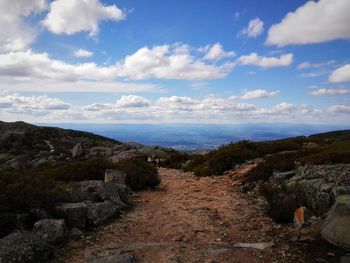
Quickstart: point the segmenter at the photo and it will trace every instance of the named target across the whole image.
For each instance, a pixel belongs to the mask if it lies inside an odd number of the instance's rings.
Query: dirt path
[[[271,222],[269,218],[263,215],[260,202],[256,199],[242,198],[242,194],[234,190],[231,179],[227,176],[196,179],[191,175],[180,171],[160,168],[159,172],[162,182],[158,190],[146,191],[135,196],[135,207],[111,223],[91,233],[84,241],[72,241],[65,247],[59,250],[56,255],[60,262],[88,262],[101,257],[107,257],[114,254],[127,251],[135,255],[137,262],[275,262],[311,262],[300,257],[288,244],[285,239],[279,237],[278,233],[281,227]],[[271,242],[275,244],[271,247],[264,250],[233,248],[232,244],[239,242]]]

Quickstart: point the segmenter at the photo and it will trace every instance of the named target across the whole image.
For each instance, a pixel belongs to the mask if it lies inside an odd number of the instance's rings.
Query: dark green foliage
[[[0,212],[5,212],[28,211],[35,208],[41,208],[51,212],[54,204],[65,200],[67,196],[66,195],[62,188],[56,186],[54,179],[50,174],[37,174],[34,176],[28,171],[18,171],[10,173],[4,171],[0,175]]]
[[[273,165],[269,163],[263,162],[261,162],[259,163],[247,173],[246,177],[243,181],[243,183],[250,182],[252,182],[260,180],[264,182],[268,180],[272,175],[273,171]]]
[[[132,190],[137,191],[144,189],[148,187],[154,187],[158,185],[160,181],[156,167],[154,165],[150,164],[145,161],[141,159],[136,159],[130,160],[121,161],[117,164],[117,168],[126,173],[127,175],[127,180],[126,184],[130,186]]]
[[[172,152],[174,153],[170,153],[168,157],[161,163],[161,166],[169,168],[178,169],[182,169],[182,164],[186,162],[189,158],[188,154],[184,153],[176,152]]]
[[[266,200],[268,204],[268,212],[271,217],[277,222],[292,222],[294,217],[294,212],[299,206],[304,206],[306,202],[303,199],[303,195],[295,191],[292,192],[288,191],[285,184],[278,185],[274,185],[268,182],[260,186],[260,192]]]
[[[300,155],[300,152],[296,151],[292,151],[290,152],[286,152],[271,154],[264,157],[264,159],[266,163],[271,165],[272,166],[274,171],[281,172],[289,171],[295,169],[295,162]]]
[[[62,162],[54,167],[43,168],[43,172],[51,175],[55,180],[62,181],[73,181],[94,180],[104,180],[105,169],[112,169],[116,167],[116,165],[110,161],[102,158],[96,158],[98,159],[75,160]]]

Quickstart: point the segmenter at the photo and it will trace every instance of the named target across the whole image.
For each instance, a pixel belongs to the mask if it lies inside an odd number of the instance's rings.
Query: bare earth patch
[[[159,168],[161,184],[157,189],[141,192],[134,196],[135,207],[114,221],[107,225],[91,231],[88,237],[80,241],[71,241],[62,248],[57,249],[54,262],[92,262],[97,259],[125,252],[129,252],[135,255],[137,262],[293,262],[336,262],[337,250],[323,242],[315,241],[308,243],[294,243],[290,240],[293,235],[293,227],[276,225],[264,212],[264,201],[254,196],[237,192],[235,184],[228,175],[217,177],[195,178],[193,175],[176,170]],[[261,250],[249,248],[237,248],[232,246],[240,242],[252,243],[267,242],[272,242],[272,246]]]

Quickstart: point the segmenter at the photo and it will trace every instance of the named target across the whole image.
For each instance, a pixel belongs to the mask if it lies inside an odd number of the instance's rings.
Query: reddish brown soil
[[[71,241],[64,247],[57,250],[55,262],[84,262],[126,251],[133,253],[138,262],[247,262],[330,262],[336,258],[326,254],[327,252],[338,253],[322,243],[308,244],[297,244],[290,241],[293,234],[293,226],[281,226],[272,222],[270,218],[265,215],[264,202],[255,196],[239,193],[228,175],[217,177],[196,178],[190,174],[175,170],[160,168],[161,185],[155,190],[144,191],[134,196],[135,207],[106,226],[91,231],[88,237],[80,241]],[[273,247],[262,250],[237,248],[231,246],[238,242],[273,242]]]

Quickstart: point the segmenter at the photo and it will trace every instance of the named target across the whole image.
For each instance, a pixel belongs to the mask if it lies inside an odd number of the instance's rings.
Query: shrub
[[[288,191],[285,184],[274,185],[269,182],[261,185],[260,188],[260,193],[266,200],[268,204],[268,214],[277,222],[292,222],[294,217],[294,212],[297,208],[306,204],[302,194],[297,191],[295,192]]]
[[[121,161],[117,163],[116,167],[127,174],[127,178],[126,183],[130,186],[132,190],[137,191],[144,189],[148,187],[154,187],[158,185],[160,181],[156,167],[154,165],[150,164],[143,160],[139,159],[135,159],[133,160],[127,160]]]
[[[169,155],[161,164],[164,167],[176,169],[181,169],[183,165],[189,158],[188,154],[184,153],[175,152],[170,154]]]
[[[263,162],[259,162],[258,164],[247,173],[244,180],[243,179],[243,183],[256,181],[261,180],[264,182],[268,180],[271,176],[273,171],[273,166],[269,163]]]

